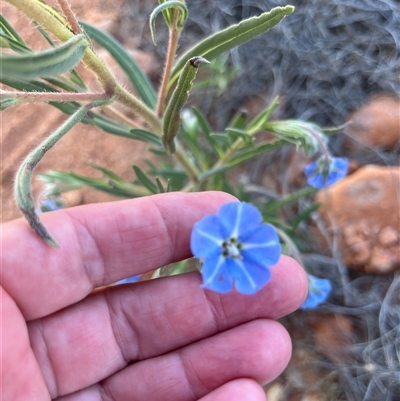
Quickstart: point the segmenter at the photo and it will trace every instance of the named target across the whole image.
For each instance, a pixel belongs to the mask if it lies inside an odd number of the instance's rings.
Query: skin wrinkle
[[[95,238],[88,228],[90,225],[81,222],[69,209],[65,209],[66,214],[69,218],[75,233],[76,238],[76,242],[79,246],[81,258],[81,265],[92,290],[99,285],[96,281],[95,277],[105,277],[105,268],[103,256],[98,244]],[[95,255],[89,258],[96,261],[96,266],[92,266],[93,264],[91,261],[86,259],[88,255],[85,251],[87,242],[91,242],[91,246],[86,247],[91,250],[92,255],[94,250]],[[98,271],[100,266],[101,273],[94,274],[93,272]]]
[[[40,367],[44,364],[51,369],[46,369],[46,373],[43,377],[49,392],[52,399],[59,394],[59,386],[55,368],[54,363],[50,356],[51,354],[48,348],[45,338],[43,323],[42,318],[28,323],[28,330],[30,333],[30,338],[33,330],[36,338],[35,341],[31,341],[32,345],[32,349]],[[41,341],[42,347],[42,352],[38,353],[38,348],[36,345],[38,341],[37,338],[38,334]],[[40,361],[44,358],[47,360],[44,362]]]
[[[186,386],[192,396],[191,400],[195,401],[199,398],[196,393],[196,392],[192,383],[189,379],[188,371],[186,365],[184,361],[182,349],[177,354],[181,368],[182,376],[185,380],[186,384]]]
[[[119,298],[119,307],[114,308],[114,302],[111,301],[110,296],[110,292],[104,291],[102,295],[105,303],[106,303],[107,309],[109,313],[109,318],[111,329],[112,335],[113,333],[114,340],[118,347],[120,351],[121,357],[124,361],[125,365],[129,365],[130,360],[125,346],[124,348],[123,343],[121,332],[124,328],[121,328],[123,319],[126,323],[126,318],[123,310],[122,303],[122,298]],[[120,322],[119,324],[115,323],[114,325],[114,321],[116,321],[119,320]],[[118,313],[117,310],[121,310],[121,313]],[[137,340],[137,336],[135,333],[135,337]]]
[[[225,313],[223,309],[221,300],[223,299],[219,296],[215,297],[215,295],[210,291],[204,290],[202,292],[205,303],[208,307],[208,310],[211,317],[210,321],[212,322],[213,326],[213,332],[220,332],[222,327],[228,327],[228,321]],[[217,299],[219,307],[216,304],[215,299]],[[211,297],[213,297],[214,301],[211,300]],[[218,325],[219,320],[222,322]],[[219,312],[220,309],[222,313]]]
[[[168,238],[169,239],[169,243],[167,246],[168,252],[169,250],[169,255],[168,259],[172,260],[172,254],[173,244],[177,244],[178,242],[177,240],[179,231],[176,228],[174,232],[172,232],[170,226],[174,226],[176,225],[171,223],[168,225],[166,224],[165,213],[166,212],[162,212],[162,209],[157,202],[154,203],[155,207],[155,211],[157,215],[157,221],[162,223],[163,234],[162,234],[164,238]],[[179,225],[177,224],[176,224],[177,227]],[[178,218],[178,222],[179,224],[179,220]]]
[[[139,360],[140,356],[139,339],[139,331],[136,326],[134,319],[130,319],[128,314],[124,311],[125,308],[123,308],[123,313],[125,320],[126,321],[131,333],[133,334],[133,340],[132,340],[136,345],[136,349],[135,356],[129,357],[127,358],[131,361],[135,360]],[[133,292],[135,292],[135,289],[136,285],[134,284],[130,284],[126,286]]]
[[[185,364],[185,359],[183,356],[184,351],[179,352],[179,353],[183,371],[183,376],[184,376],[193,395],[193,401],[197,400],[202,397],[201,390],[196,392],[195,387],[199,388],[199,383],[203,390],[203,394],[207,394],[208,392],[214,390],[207,387],[197,372],[196,367],[196,360],[193,364],[190,358],[186,358],[187,362]],[[207,353],[202,353],[203,357]]]

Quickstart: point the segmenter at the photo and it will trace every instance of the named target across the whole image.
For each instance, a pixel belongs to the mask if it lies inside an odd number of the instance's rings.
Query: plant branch
[[[64,92],[37,92],[15,91],[0,91],[0,100],[8,98],[16,98],[24,102],[28,102],[32,103],[37,102],[58,102],[81,101],[90,101],[106,99],[110,97],[107,93],[103,92],[84,93]]]
[[[174,60],[176,54],[177,46],[181,30],[177,28],[178,10],[174,10],[174,17],[173,21],[172,26],[169,31],[169,39],[167,52],[164,69],[162,80],[159,90],[156,110],[156,114],[161,117],[163,113],[165,100],[167,95],[168,84],[172,69]]]
[[[81,26],[80,26],[78,21],[73,13],[71,8],[69,4],[66,0],[57,0],[59,5],[61,9],[68,21],[71,26],[72,29],[75,34],[79,34],[83,33]]]

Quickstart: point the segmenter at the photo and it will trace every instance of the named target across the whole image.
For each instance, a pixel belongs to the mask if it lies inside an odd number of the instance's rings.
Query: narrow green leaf
[[[101,166],[94,163],[90,163],[90,161],[88,164],[95,169],[101,172],[107,177],[114,182],[118,183],[125,184],[125,181],[120,177],[116,174],[110,170],[106,168]]]
[[[153,144],[161,146],[163,144],[162,143],[159,137],[155,134],[151,132],[145,130],[139,129],[131,129],[130,132],[132,135],[132,137],[134,137],[139,140],[146,142],[153,143]]]
[[[164,193],[166,192],[164,187],[160,179],[158,178],[160,177],[156,177],[156,183],[158,188],[158,192],[160,193]]]
[[[167,181],[167,186],[166,190],[167,194],[169,192],[171,192],[171,181],[169,178]]]
[[[294,11],[294,7],[289,5],[284,7],[277,7],[268,12],[264,13],[257,17],[251,17],[214,34],[205,39],[196,45],[180,58],[173,69],[170,80],[170,87],[175,83],[184,67],[187,60],[195,56],[200,56],[212,60],[223,53],[260,35],[277,25],[281,20],[288,16]]]
[[[53,47],[57,47],[56,46],[48,33],[41,25],[34,21],[33,22],[33,23],[36,28],[39,32],[44,38],[47,42],[49,44]]]
[[[213,137],[213,133],[212,129],[203,113],[196,107],[192,108],[194,114],[196,117],[199,125],[207,141],[214,150],[215,150],[219,157],[223,157],[224,151],[219,142]]]
[[[172,26],[173,16],[174,10],[172,9],[168,9],[168,8],[162,11],[162,12],[167,25],[170,27]],[[163,4],[169,1],[170,0],[159,0],[159,4]]]
[[[168,156],[167,152],[163,149],[150,148],[149,151],[157,156],[161,157],[165,157]]]
[[[83,89],[77,86],[69,79],[67,79],[62,76],[57,76],[59,77],[53,77],[45,78],[45,82],[46,81],[57,88],[59,88],[65,91],[72,92],[79,92]]]
[[[46,173],[39,175],[40,179],[48,184],[50,184],[53,188],[50,194],[58,195],[61,193],[70,191],[84,186],[88,186],[94,189],[120,197],[127,198],[146,196],[150,194],[146,188],[128,183],[124,182],[109,181],[107,182],[103,180],[87,177],[71,172],[50,171]]]
[[[227,135],[223,133],[212,133],[210,136],[211,139],[216,142],[220,142],[224,147],[229,147],[232,143],[232,142],[231,138]]]
[[[16,30],[9,24],[5,17],[1,14],[0,15],[0,28],[4,31],[4,35],[5,34],[11,38],[12,38],[17,42],[22,45],[27,49],[29,49],[29,48],[24,41],[20,36]]]
[[[255,117],[250,121],[246,128],[248,132],[257,130],[262,129],[263,124],[267,122],[272,114],[278,106],[279,104],[279,96],[275,97],[271,104],[268,106],[263,110]]]
[[[209,135],[213,132],[211,127],[208,122],[204,114],[195,106],[191,108],[194,114],[197,119],[198,123],[199,124],[201,129],[205,135]]]
[[[201,57],[193,57],[187,61],[181,75],[180,76],[176,87],[173,93],[165,111],[163,127],[163,135],[162,139],[165,147],[169,153],[173,153],[175,149],[174,146],[174,139],[178,132],[180,124],[180,113],[186,102],[189,96],[189,92],[192,87],[194,78],[195,79],[199,65],[203,63],[208,63],[208,61]]]
[[[71,70],[71,76],[70,81],[78,86],[79,90],[83,90],[87,91],[88,89],[86,85],[81,78],[75,69]],[[39,24],[34,21],[33,20],[34,25],[45,39],[52,47],[56,47],[56,46],[47,31]],[[55,84],[63,89],[70,91],[72,90],[67,88],[71,87],[70,82],[67,82],[64,86]],[[58,81],[59,82],[63,82],[62,80],[55,78],[51,81],[51,78],[47,80],[54,84]],[[78,91],[75,88],[72,91]],[[87,40],[91,40],[87,37],[86,38]]]
[[[157,100],[156,94],[154,89],[148,78],[135,61],[124,48],[121,44],[110,35],[102,31],[86,22],[79,22],[90,38],[106,49],[122,68],[129,78],[141,98],[147,106],[154,108],[156,104]]]
[[[235,155],[231,159],[227,164],[231,168],[246,161],[266,152],[267,152],[280,147],[286,144],[287,142],[283,140],[277,140],[275,141],[270,141],[262,142],[254,147],[255,148],[246,149],[241,152],[240,151]]]
[[[310,218],[313,213],[319,209],[320,205],[321,204],[315,203],[298,214],[295,215],[295,218],[290,221],[290,224],[292,228],[292,230],[295,230],[301,222]]]
[[[7,48],[9,48],[18,53],[26,53],[30,51],[27,47],[16,40],[15,39],[10,37],[5,34],[0,32],[0,47]]]
[[[227,162],[225,164],[214,169],[209,170],[201,175],[200,180],[204,180],[209,178],[214,175],[218,174],[234,167],[240,164],[261,154],[272,150],[282,146],[288,142],[281,140],[271,142],[271,141],[261,143],[255,147],[247,148],[236,154]]]
[[[252,142],[253,138],[248,132],[242,129],[227,127],[226,130],[230,136],[234,139],[241,138],[245,143],[249,143]]]
[[[158,193],[158,188],[148,177],[139,166],[135,165],[132,166],[138,179],[143,185],[143,186],[147,188],[151,193],[156,194]]]
[[[246,125],[247,115],[247,111],[242,109],[243,110],[240,110],[234,115],[232,119],[228,125],[229,128],[240,129],[244,129]]]
[[[314,188],[308,187],[305,188],[300,190],[281,199],[277,200],[270,201],[265,207],[263,210],[266,213],[270,213],[275,212],[275,211],[280,209],[285,206],[295,202],[307,196],[315,194],[318,191]]]
[[[20,100],[15,98],[8,98],[0,100],[0,111],[2,111],[8,108],[18,105],[20,102]]]
[[[184,129],[179,130],[179,134],[184,144],[189,150],[193,156],[197,161],[203,161],[204,157],[204,155],[200,146],[197,139],[198,139],[197,135],[193,136]],[[203,163],[203,167],[205,167],[204,165]]]
[[[156,40],[155,21],[158,14],[172,8],[179,10],[179,18],[177,18],[177,24],[175,28],[182,29],[187,19],[188,15],[188,10],[185,4],[178,0],[169,0],[164,2],[163,2],[158,6],[154,9],[150,16],[150,21],[149,21],[152,39],[155,46],[156,44]],[[173,18],[171,13],[163,13],[168,26],[172,29]]]
[[[41,52],[35,52],[24,54],[12,55],[1,53],[1,67],[0,76],[4,76],[8,78],[27,80],[34,79],[40,77],[48,77],[61,74],[71,70],[80,60],[83,57],[85,48],[89,45],[84,35],[76,35],[60,46],[52,49]]]
[[[82,91],[82,89],[85,91],[89,91],[89,89],[83,80],[75,69],[74,68],[71,72],[71,74],[70,81],[74,84],[78,86]]]

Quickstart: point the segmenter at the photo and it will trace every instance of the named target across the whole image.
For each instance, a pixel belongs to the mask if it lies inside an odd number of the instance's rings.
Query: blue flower
[[[50,197],[52,198],[45,198],[41,200],[40,201],[39,209],[35,211],[39,214],[46,212],[58,210],[66,207],[66,204],[64,200],[60,198],[56,198]]]
[[[138,282],[141,276],[142,275],[137,275],[133,276],[120,280],[114,284],[117,285],[131,283],[133,283]]]
[[[273,226],[269,224],[262,224],[262,216],[258,209],[249,203],[239,202],[231,202],[222,206],[217,214],[207,216],[195,224],[191,236],[191,249],[194,256],[203,259],[202,271],[203,287],[221,293],[226,293],[232,290],[234,285],[239,293],[246,294],[254,294],[264,286],[270,280],[271,274],[269,268],[278,262],[281,250],[278,234]]]
[[[307,178],[308,184],[313,187],[319,189],[332,185],[339,180],[345,177],[347,173],[348,169],[348,160],[345,158],[340,158],[330,157],[327,159],[324,155],[320,159],[315,162],[308,164],[304,167],[304,172]]]
[[[309,290],[308,295],[306,299],[300,308],[304,310],[309,309],[314,309],[317,307],[327,299],[332,289],[331,282],[327,279],[323,279],[316,277],[312,275],[308,275],[309,283]]]

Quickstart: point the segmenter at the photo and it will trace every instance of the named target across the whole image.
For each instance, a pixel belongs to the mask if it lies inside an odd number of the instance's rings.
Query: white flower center
[[[240,258],[242,257],[240,251],[241,245],[237,242],[236,238],[231,238],[227,241],[224,241],[222,245],[223,251],[223,255],[226,257],[236,258]]]

